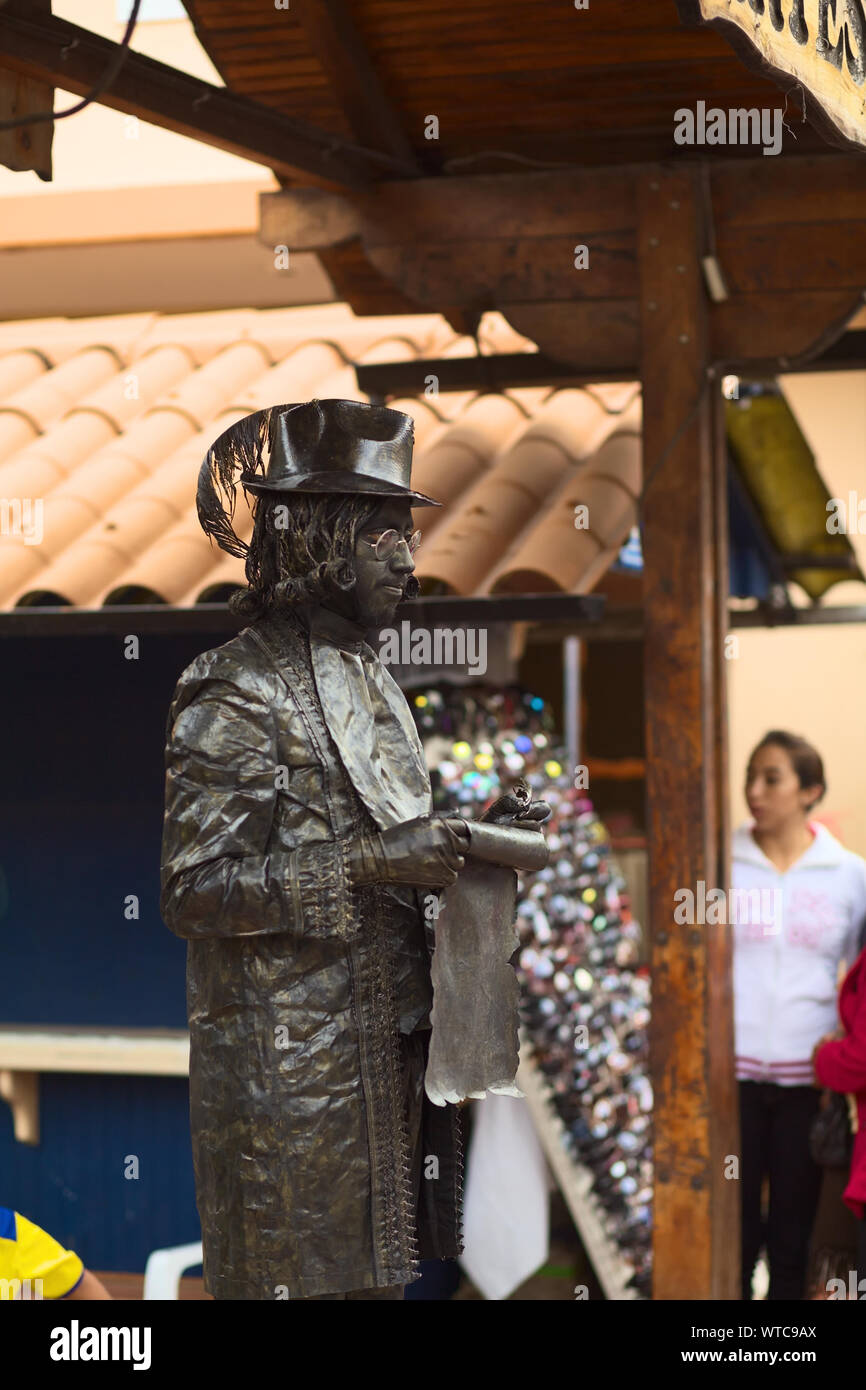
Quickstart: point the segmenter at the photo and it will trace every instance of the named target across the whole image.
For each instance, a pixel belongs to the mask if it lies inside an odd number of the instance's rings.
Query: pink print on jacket
[[[849,920],[850,904],[826,893],[802,887],[792,890],[784,912],[783,930],[784,938],[790,945],[798,945],[811,950],[820,949],[824,935],[827,931],[838,931],[846,928]]]

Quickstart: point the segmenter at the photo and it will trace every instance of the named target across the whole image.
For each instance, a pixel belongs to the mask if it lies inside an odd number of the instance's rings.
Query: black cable
[[[20,128],[26,126],[51,122],[77,113],[96,100],[111,84],[119,72],[129,50],[130,42],[136,26],[141,0],[133,0],[132,7],[125,32],[110,63],[101,78],[88,94],[73,106],[61,111],[40,112],[26,116],[0,121],[0,131]]]

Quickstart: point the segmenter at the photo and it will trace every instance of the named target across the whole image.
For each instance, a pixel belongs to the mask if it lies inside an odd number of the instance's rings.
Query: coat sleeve
[[[826,1042],[815,1056],[815,1073],[821,1085],[834,1091],[856,1093],[866,1090],[866,955],[857,963],[857,1009],[846,1037],[842,1040]]]
[[[348,841],[325,841],[290,851],[267,851],[277,798],[278,746],[276,716],[262,696],[227,679],[204,679],[189,691],[180,685],[170,712],[166,759],[166,793],[162,852],[160,909],[166,925],[180,938],[240,937],[282,933],[348,939],[358,933],[358,914],[354,912],[348,866]]]

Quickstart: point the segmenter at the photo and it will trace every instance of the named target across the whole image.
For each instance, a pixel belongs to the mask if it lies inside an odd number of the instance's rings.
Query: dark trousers
[[[804,1299],[810,1237],[818,1202],[822,1171],[813,1161],[809,1150],[809,1132],[820,1103],[820,1090],[810,1086],[783,1087],[771,1083],[739,1082],[741,1137],[742,1258],[742,1299],[751,1300],[751,1279],[762,1244],[766,1244],[770,1277],[768,1301]],[[762,1189],[765,1178],[769,1180],[769,1209],[765,1223],[762,1214]]]
[[[859,1223],[858,1242],[858,1281],[866,1281],[866,1214]],[[866,1296],[866,1287],[860,1291],[859,1297]]]

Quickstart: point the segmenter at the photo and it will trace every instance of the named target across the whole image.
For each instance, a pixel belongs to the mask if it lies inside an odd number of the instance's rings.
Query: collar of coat
[[[321,641],[361,655],[364,648],[370,656],[376,656],[375,650],[367,642],[367,629],[341,614],[321,605],[302,608],[299,614],[304,627]]]
[[[298,620],[309,637],[313,675],[324,718],[348,776],[380,830],[433,813],[432,794],[423,747],[405,697],[365,637],[365,630],[350,620],[322,606],[300,610]],[[291,618],[273,618],[277,625]]]

